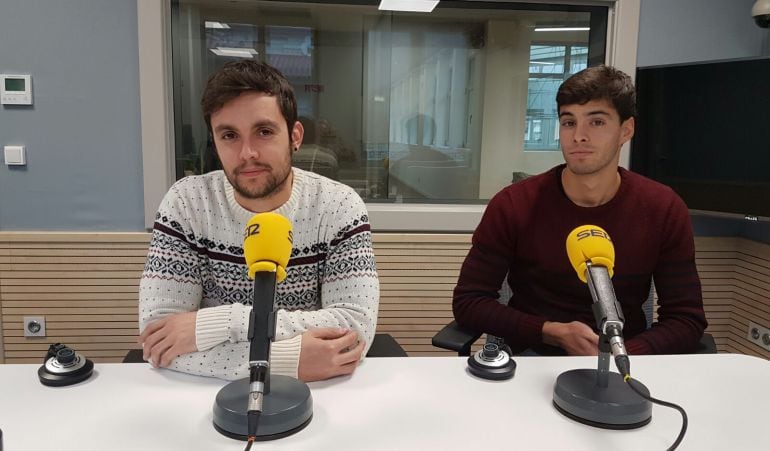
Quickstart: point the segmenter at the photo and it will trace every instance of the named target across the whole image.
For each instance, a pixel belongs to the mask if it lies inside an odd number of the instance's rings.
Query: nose
[[[259,153],[257,143],[250,139],[245,139],[240,152],[240,156],[242,160],[258,159]]]
[[[582,124],[584,123],[577,122],[574,127],[573,141],[578,142],[588,142],[588,131],[587,124]]]

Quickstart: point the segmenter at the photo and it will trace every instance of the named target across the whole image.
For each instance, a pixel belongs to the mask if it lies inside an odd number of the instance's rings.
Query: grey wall
[[[144,229],[138,70],[137,23],[136,1],[128,0],[2,0],[0,11],[0,73],[27,73],[32,75],[34,105],[30,107],[0,107],[0,145],[26,145],[28,166],[10,168],[0,162],[0,231],[27,230],[138,231]]]
[[[759,28],[755,25],[750,13],[754,0],[641,0],[640,19],[637,60],[637,66],[645,66],[761,56],[770,54],[768,46],[768,30]]]

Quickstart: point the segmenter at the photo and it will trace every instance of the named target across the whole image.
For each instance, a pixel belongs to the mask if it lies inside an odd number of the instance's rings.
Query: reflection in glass
[[[294,88],[297,97],[299,118],[306,131],[303,144],[294,157],[294,165],[350,185],[368,202],[483,203],[513,179],[543,171],[561,162],[560,152],[527,152],[531,150],[558,150],[558,124],[555,120],[555,93],[560,82],[592,61],[603,61],[603,54],[589,54],[589,49],[605,49],[606,7],[550,6],[540,11],[510,3],[478,3],[470,10],[468,2],[448,2],[430,14],[383,12],[372,6],[282,2],[223,3],[215,0],[173,1],[172,29],[175,138],[177,177],[219,169],[199,108],[200,94],[208,76],[226,62],[238,58],[257,58],[280,68]],[[589,26],[596,27],[590,36],[598,41],[589,43],[589,31],[535,32],[536,26]]]
[[[558,113],[555,98],[559,85],[570,76],[588,66],[588,47],[583,44],[551,44],[543,43],[530,45],[530,58],[527,109],[524,144],[524,151],[560,151],[558,134],[559,128]]]

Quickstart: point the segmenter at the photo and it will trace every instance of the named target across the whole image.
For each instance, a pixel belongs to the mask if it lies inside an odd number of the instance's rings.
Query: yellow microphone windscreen
[[[291,252],[293,239],[291,222],[285,217],[277,213],[268,212],[254,215],[248,222],[245,230],[244,243],[244,255],[249,271],[249,277],[254,279],[254,274],[259,271],[275,271],[278,283],[286,278],[286,270]]]
[[[569,233],[566,242],[566,248],[568,257],[580,280],[586,283],[586,276],[587,262],[591,262],[593,265],[606,267],[611,278],[613,275],[614,261],[615,257],[614,247],[608,233],[600,227],[593,225],[584,225],[576,228]]]

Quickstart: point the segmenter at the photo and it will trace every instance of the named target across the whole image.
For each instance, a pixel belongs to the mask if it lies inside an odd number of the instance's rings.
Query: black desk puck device
[[[504,380],[513,377],[516,369],[516,363],[505,350],[501,349],[498,344],[490,342],[485,344],[481,350],[468,357],[468,368],[471,374],[481,378],[493,380]]]
[[[92,374],[94,365],[92,361],[77,353],[72,349],[63,344],[57,343],[50,346],[44,360],[44,364],[38,369],[38,374],[41,384],[48,386],[66,386],[78,383],[88,379]]]

